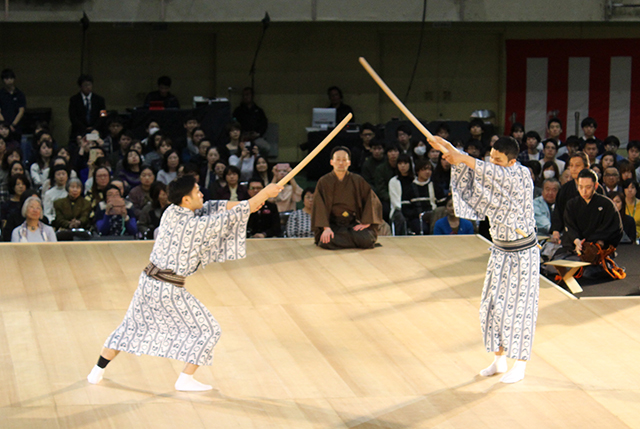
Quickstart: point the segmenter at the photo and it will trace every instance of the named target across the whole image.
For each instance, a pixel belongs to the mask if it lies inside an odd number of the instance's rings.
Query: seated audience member
[[[220,154],[223,159],[228,160],[232,154],[238,156],[241,154],[241,146],[244,142],[241,139],[242,133],[241,129],[242,129],[240,122],[232,122],[227,124],[226,128],[229,138],[229,142],[224,145],[220,147]]]
[[[400,150],[396,142],[387,145],[385,150],[386,154],[386,160],[377,167],[375,171],[375,186],[373,189],[381,202],[383,209],[383,217],[388,220],[390,211],[390,202],[388,188],[389,180],[398,174],[397,169],[397,160],[400,153]]]
[[[540,135],[535,131],[530,131],[526,133],[525,138],[527,149],[523,151],[518,154],[517,161],[523,165],[529,161],[538,161],[541,155],[538,147],[541,141]]]
[[[530,172],[532,180],[534,184],[533,195],[535,199],[542,194],[542,189],[538,185],[540,181],[540,177],[542,171],[540,163],[537,161],[528,161],[523,165],[528,168]]]
[[[623,181],[629,179],[631,179],[637,182],[637,177],[636,170],[633,165],[630,161],[626,159],[618,163],[618,170],[620,174],[620,180]]]
[[[43,206],[44,210],[44,214],[52,223],[55,219],[55,215],[54,202],[59,199],[67,197],[68,194],[66,188],[69,176],[66,166],[59,165],[52,168],[51,175],[53,180],[54,186],[49,189],[44,195],[44,201]]]
[[[24,223],[13,230],[11,236],[11,241],[15,243],[38,242],[56,242],[57,240],[55,233],[52,227],[40,222],[43,217],[43,209],[41,200],[36,196],[30,196],[24,203],[22,209],[22,215],[25,219]]]
[[[240,104],[233,112],[233,118],[241,124],[242,132],[246,134],[250,140],[255,142],[261,152],[266,154],[269,150],[269,145],[267,141],[261,138],[265,133],[268,127],[268,120],[263,109],[254,103],[254,90],[250,87],[245,87],[242,92],[242,99]]]
[[[448,140],[451,132],[450,127],[448,123],[443,121],[439,123],[438,127],[436,128],[435,135],[436,135],[443,138],[443,139]]]
[[[598,178],[600,184],[604,183],[603,182],[603,169],[601,165],[599,164],[594,164],[590,166],[590,169],[595,172]]]
[[[411,155],[412,161],[412,171],[413,167],[417,161],[422,160],[428,159],[427,153],[430,148],[422,139],[412,145]]]
[[[158,89],[147,94],[147,95],[144,101],[144,107],[150,107],[152,102],[162,102],[164,107],[168,109],[179,109],[180,105],[177,97],[170,92],[172,81],[169,76],[160,76],[157,81],[157,85]]]
[[[99,167],[94,172],[91,186],[86,188],[85,199],[91,203],[91,213],[90,218],[93,219],[96,208],[101,201],[104,201],[106,189],[111,181],[111,177],[109,169],[106,167]]]
[[[562,123],[560,119],[556,117],[552,117],[554,118],[549,119],[547,123],[547,129],[546,131],[547,135],[547,139],[553,139],[557,141],[558,147],[561,145],[560,137],[563,131],[562,128]]]
[[[52,167],[63,166],[69,173],[69,178],[77,178],[77,173],[73,170],[69,170],[69,166],[64,158],[59,157],[55,157],[52,163]],[[51,168],[49,172],[49,176],[44,182],[40,190],[41,195],[44,195],[51,187],[51,186],[55,181],[52,168]]]
[[[13,177],[24,174],[29,180],[31,182],[30,176],[28,172],[20,162],[21,161],[13,161],[15,162],[11,163],[10,168],[9,181]]]
[[[599,152],[602,147],[603,150],[602,141],[595,137],[595,132],[597,128],[597,123],[595,119],[591,117],[587,117],[582,120],[581,125],[583,132],[582,141],[583,151],[587,152],[584,148],[585,143],[590,140],[595,140]]]
[[[440,151],[434,148],[429,145],[427,145],[427,156],[432,166],[434,171],[438,165],[439,161]]]
[[[549,231],[553,236],[552,241],[558,245],[560,242],[560,236],[564,229],[564,214],[565,206],[569,200],[580,195],[577,182],[578,174],[584,169],[589,168],[589,161],[585,154],[581,152],[576,152],[569,160],[569,165],[567,169],[570,170],[571,180],[561,186],[556,199],[556,204],[552,216],[552,223]],[[596,191],[602,193],[602,189],[598,186]]]
[[[239,168],[241,172],[240,181],[245,182],[251,178],[254,170],[255,161],[259,154],[259,147],[248,142],[241,144],[240,156],[232,155],[229,158],[229,165],[234,165]]]
[[[407,225],[410,219],[406,217],[413,214],[413,208],[411,202],[413,194],[412,184],[414,179],[410,156],[406,154],[399,155],[397,163],[398,175],[391,178],[388,184],[390,200],[390,219],[393,224],[395,231],[395,235],[407,235]]]
[[[192,142],[193,132],[195,129],[200,127],[199,121],[192,115],[188,115],[183,119],[184,134],[176,138],[174,142],[173,149],[177,149],[180,154],[185,148],[193,146],[193,140]]]
[[[598,153],[598,142],[594,139],[589,139],[584,142],[583,152],[587,155],[588,158],[591,165],[595,164]]]
[[[473,139],[464,144],[464,151],[474,158],[478,159],[482,159],[483,150],[483,145],[481,141]]]
[[[439,153],[438,164],[434,170],[432,179],[435,185],[440,191],[443,196],[449,196],[450,190],[451,164],[444,158],[442,153]]]
[[[72,125],[71,136],[85,135],[88,128],[97,128],[102,121],[101,115],[101,111],[106,110],[105,98],[93,93],[93,78],[89,75],[81,75],[77,81],[79,88],[79,92],[70,98],[68,111],[70,120]]]
[[[147,137],[141,140],[141,144],[145,147],[145,152],[150,151],[154,149],[155,143],[154,137],[158,134],[163,135],[160,125],[158,120],[153,119],[148,121],[146,127]]]
[[[617,163],[625,159],[622,155],[618,155],[617,153],[620,146],[620,140],[616,136],[613,135],[606,137],[603,143],[605,153],[597,157],[597,161],[602,163],[602,158],[604,158],[605,154],[610,153],[614,153],[614,158],[616,162],[615,164],[617,167]]]
[[[146,166],[141,168],[140,175],[140,184],[132,188],[126,198],[128,200],[133,204],[134,215],[138,220],[141,211],[144,206],[151,201],[150,192],[151,186],[155,181],[155,171],[150,167]]]
[[[623,236],[620,243],[623,244],[635,244],[638,236],[637,233],[637,226],[634,218],[626,213],[625,195],[621,192],[612,192],[607,195],[614,203],[618,212],[621,217],[623,229]]]
[[[180,162],[180,158],[177,151],[174,149],[166,152],[163,159],[162,168],[157,175],[157,180],[167,185],[177,177],[177,173]]]
[[[544,181],[548,179],[554,179],[558,181],[560,180],[561,174],[558,169],[556,162],[545,162],[542,166],[541,174],[535,186],[541,186]]]
[[[558,144],[557,140],[553,139],[547,139],[542,142],[543,148],[542,156],[539,160],[540,165],[542,166],[548,162],[554,162],[558,167],[559,173],[563,173],[565,166],[565,162],[556,158],[556,156],[558,149]]]
[[[567,167],[560,176],[560,179],[559,179],[561,186],[572,180],[573,180],[571,174],[570,170]]]
[[[30,186],[30,182],[26,175],[22,174],[18,174],[17,176],[12,176],[9,182],[9,190],[10,198],[0,204],[0,225],[3,225],[12,216],[21,211],[22,207],[20,200],[23,194]]]
[[[455,214],[452,197],[448,197],[445,204],[447,216],[440,219],[435,222],[433,235],[449,235],[453,234],[464,235],[474,234],[474,228],[472,222],[466,219],[459,218]]]
[[[93,176],[93,172],[97,167],[96,160],[101,159],[102,165],[109,160],[106,158],[106,154],[103,148],[99,147],[95,147],[90,149],[89,156],[87,160],[85,168],[81,169],[78,175],[73,176],[74,170],[72,170],[72,177],[79,177],[82,182],[86,184],[87,181]],[[62,158],[66,160],[66,165],[69,165],[69,160]]]
[[[182,174],[179,176],[181,177],[184,175],[190,175],[195,177],[197,183],[201,182],[200,181],[200,171],[199,167],[195,164],[190,162],[182,166]],[[203,188],[199,190],[203,195],[203,201],[205,202],[211,200],[211,194],[207,188]]]
[[[564,146],[563,146],[558,149],[558,153],[556,158],[565,162],[565,167],[570,157],[579,151],[580,151],[581,141],[577,136],[571,136],[567,138]]]
[[[300,238],[313,237],[314,235],[311,225],[311,217],[312,213],[315,188],[309,187],[304,189],[302,194],[303,208],[292,212],[288,219],[286,227],[286,236],[290,238]]]
[[[152,137],[153,145],[150,152],[147,152],[144,157],[144,163],[154,168],[155,171],[158,171],[162,166],[163,157],[166,152],[172,149],[172,142],[170,138],[166,136],[160,131],[157,131]]]
[[[196,164],[201,170],[207,163],[207,154],[208,150],[212,147],[210,139],[205,138],[200,140],[197,147],[199,152],[195,156],[191,157],[190,162]]]
[[[134,216],[132,208],[127,208],[126,202],[122,196],[121,190],[117,186],[109,185],[106,192],[106,201],[104,207],[104,213],[100,218],[96,220],[96,229],[101,236],[136,236],[138,232],[136,219]]]
[[[273,171],[269,167],[268,162],[266,158],[262,156],[258,156],[255,161],[254,166],[253,177],[257,177],[261,179],[262,182],[265,187],[272,181],[273,175]]]
[[[206,140],[206,134],[202,128],[195,128],[192,133],[192,136],[190,140],[187,140],[187,146],[182,149],[181,156],[181,160],[184,162],[190,162],[193,158],[198,156],[199,152],[199,148],[201,141]]]
[[[247,238],[262,238],[279,237],[281,234],[281,229],[280,218],[276,204],[266,201],[262,207],[250,215],[247,225]],[[258,194],[265,187],[259,178],[251,178],[248,183],[248,193],[250,198]]]
[[[153,239],[155,230],[159,227],[161,218],[165,210],[170,204],[168,198],[167,187],[164,183],[155,181],[153,184],[150,191],[151,202],[146,204],[143,208],[140,215],[139,221],[137,225],[142,236],[146,239]]]
[[[361,171],[362,166],[367,157],[371,156],[371,144],[376,138],[376,127],[372,124],[368,122],[362,124],[360,128],[360,143],[354,146],[358,151],[358,161],[357,170]],[[355,154],[354,156],[354,162],[355,160]]]
[[[328,107],[336,109],[336,124],[342,121],[349,113],[354,114],[350,122],[355,122],[355,115],[352,108],[348,105],[343,102],[343,94],[341,90],[337,86],[333,86],[328,88],[327,92],[329,99],[330,103]]]
[[[446,197],[441,189],[431,180],[433,170],[431,162],[427,159],[416,162],[415,168],[417,172],[416,177],[412,183],[411,206],[411,208],[405,212],[405,216],[409,219],[409,225],[412,231],[417,234],[424,235],[428,234],[430,230],[430,215],[436,207],[444,204]]]
[[[131,149],[126,153],[126,157],[123,160],[122,169],[117,174],[117,178],[125,183],[127,188],[133,188],[140,185],[140,176],[142,165],[140,153],[137,150]]]
[[[396,140],[400,153],[400,155],[405,154],[411,156],[412,136],[412,131],[410,127],[406,125],[400,125],[396,130],[396,136],[397,136]]]
[[[602,176],[603,189],[606,194],[613,192],[619,192],[623,190],[620,186],[620,175],[618,170],[614,167],[609,167],[604,170]]]
[[[623,235],[623,231],[621,218],[613,202],[606,197],[596,192],[598,185],[597,178],[594,172],[586,168],[579,173],[577,180],[579,195],[567,201],[564,213],[564,233],[562,237],[562,248],[554,255],[554,259],[566,259],[589,252],[590,245],[597,244],[604,250],[617,247]],[[599,277],[605,275],[605,269],[598,263],[585,268],[583,275],[587,278]]]
[[[607,151],[602,156],[597,158],[602,166],[603,169],[610,167],[618,168],[618,160],[617,156],[618,156],[615,152]],[[621,158],[621,161],[625,159]]]
[[[120,135],[124,130],[124,122],[118,115],[112,116],[107,119],[107,126],[108,134],[103,140],[103,148],[108,155],[114,152],[118,149]]]
[[[220,160],[215,163],[214,167],[215,179],[213,182],[210,182],[209,188],[208,188],[213,199],[217,199],[217,195],[219,195],[222,188],[226,186],[226,180],[224,174],[227,168],[226,163]]]
[[[377,167],[385,162],[385,154],[384,145],[381,140],[374,139],[369,142],[369,154],[361,165],[361,174],[362,176],[372,188],[375,188],[375,172]]]
[[[312,227],[314,231],[316,245],[326,249],[360,248],[364,249],[373,248],[377,239],[377,227],[383,223],[380,200],[362,177],[348,171],[350,164],[350,151],[347,147],[338,146],[332,150],[330,163],[333,167],[333,171],[321,177],[318,181],[314,198],[312,217]]]
[[[247,188],[243,185],[239,183],[240,171],[236,166],[228,166],[224,172],[224,176],[226,185],[219,189],[217,195],[213,198],[218,200],[241,201],[249,199]]]
[[[637,204],[640,202],[637,197],[637,192],[638,186],[637,182],[630,179],[627,179],[621,183],[622,192],[624,193],[625,199],[625,214],[630,215],[634,220],[637,226],[637,236],[640,236],[640,206]]]
[[[489,141],[489,145],[484,151],[484,155],[482,159],[486,162],[490,162],[491,157],[490,154],[491,150],[496,142],[499,140],[500,136],[496,135],[498,134],[494,134],[490,137]]]
[[[295,210],[297,202],[301,201],[302,189],[297,183],[293,177],[284,187],[280,194],[275,198],[275,202],[278,208],[279,213],[289,212]],[[290,165],[287,163],[279,163],[273,167],[273,172],[272,183],[277,183],[281,180],[292,170]]]
[[[205,157],[206,163],[201,167],[200,178],[201,176],[200,188],[205,188],[209,189],[210,187],[216,179],[215,168],[215,164],[220,160],[220,156],[218,148],[214,146],[208,148]]]
[[[557,195],[560,189],[560,184],[556,178],[548,178],[544,180],[542,190],[542,195],[534,199],[533,203],[534,207],[534,215],[538,234],[547,235],[551,226],[551,215],[555,207]]]
[[[57,237],[59,241],[71,241],[75,235],[86,239],[90,238],[91,223],[89,217],[91,209],[91,203],[82,197],[82,183],[78,178],[73,178],[68,181],[66,188],[68,193],[67,197],[56,200],[54,205],[56,216],[51,225],[57,230]],[[77,234],[73,229],[83,229],[84,232]]]
[[[31,165],[30,169],[30,173],[34,186],[41,187],[45,180],[49,177],[49,173],[53,154],[53,143],[45,140],[40,145],[37,153],[36,162]]]
[[[472,140],[477,141],[481,143],[481,147],[484,148],[483,137],[484,129],[485,125],[483,120],[479,118],[473,118],[469,121],[468,128],[471,136],[467,143]],[[466,148],[466,143],[464,145]]]
[[[120,134],[118,145],[118,149],[111,153],[109,160],[110,166],[116,167],[120,161],[124,158],[124,156],[129,149],[134,140],[133,135],[130,131],[125,131]]]
[[[526,141],[524,138],[524,125],[518,122],[514,122],[511,127],[510,131],[509,136],[513,138],[517,141],[519,145],[520,151],[526,150]]]
[[[12,232],[13,230],[24,223],[25,219],[22,214],[22,207],[27,198],[34,196],[39,198],[38,192],[35,189],[29,188],[21,195],[18,205],[19,209],[16,211],[9,214],[2,222],[3,226],[1,232],[3,242],[11,242]],[[50,224],[47,218],[43,217],[43,223]]]

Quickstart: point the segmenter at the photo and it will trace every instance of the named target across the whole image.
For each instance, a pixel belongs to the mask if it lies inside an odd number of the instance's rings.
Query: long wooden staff
[[[380,77],[376,72],[369,64],[364,57],[359,57],[359,62],[374,80],[393,102],[417,128],[421,132],[426,136],[430,144],[440,147],[443,152],[448,153],[447,149],[438,143],[434,137],[399,99]],[[516,232],[523,237],[527,237],[527,233],[516,227]],[[541,247],[538,243],[538,247],[541,248]]]
[[[391,100],[405,115],[427,139],[431,145],[440,147],[443,152],[448,153],[447,149],[438,143],[432,134],[428,130],[397,97],[393,92],[379,76],[373,68],[369,64],[364,57],[359,57],[359,62],[374,80],[387,95]]]
[[[277,183],[280,186],[284,186],[295,176],[318,154],[344,127],[350,120],[354,116],[350,112],[323,140],[315,149],[311,152],[294,168],[282,179]]]

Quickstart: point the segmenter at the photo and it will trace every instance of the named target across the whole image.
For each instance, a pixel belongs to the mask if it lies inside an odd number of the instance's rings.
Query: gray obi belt
[[[172,270],[164,270],[159,268],[150,262],[143,271],[148,276],[154,279],[164,282],[172,284],[178,287],[184,287],[186,277],[175,274]]]
[[[531,233],[528,237],[513,241],[504,241],[493,239],[493,245],[498,249],[507,252],[516,252],[528,249],[537,245],[537,237],[535,233]]]

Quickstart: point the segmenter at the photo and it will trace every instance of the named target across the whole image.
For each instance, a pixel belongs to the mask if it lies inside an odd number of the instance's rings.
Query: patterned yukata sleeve
[[[195,214],[198,216],[206,216],[215,214],[220,213],[226,211],[226,206],[228,201],[224,200],[211,200],[204,203],[203,207]]]
[[[214,262],[224,262],[228,260],[234,260],[246,258],[246,240],[247,224],[250,213],[250,207],[248,201],[244,201],[229,210],[225,210],[208,216],[201,216],[200,220],[205,222],[207,226],[202,239],[200,251],[200,262],[203,267]]]
[[[505,226],[509,229],[523,228],[522,218],[524,213],[517,213],[521,211],[526,211],[523,204],[526,196],[530,195],[532,200],[532,183],[529,188],[521,166],[503,167],[476,159],[476,167],[474,171],[464,164],[452,167],[451,185],[455,212],[458,217],[473,220],[481,220],[486,216],[496,223]],[[531,214],[533,215],[531,203]]]

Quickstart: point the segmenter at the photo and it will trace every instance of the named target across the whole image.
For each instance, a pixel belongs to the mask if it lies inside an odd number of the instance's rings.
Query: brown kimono
[[[329,249],[352,248],[372,248],[377,240],[377,228],[383,223],[382,214],[382,204],[367,182],[359,175],[348,172],[341,182],[333,171],[320,178],[315,191],[312,215],[312,228],[315,238],[315,243],[321,247]],[[331,227],[334,233],[334,237],[328,244],[324,244],[319,241],[325,227]],[[354,231],[353,227],[358,224],[369,224],[370,228],[360,231]]]

